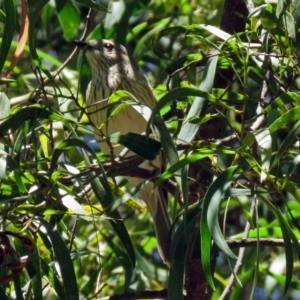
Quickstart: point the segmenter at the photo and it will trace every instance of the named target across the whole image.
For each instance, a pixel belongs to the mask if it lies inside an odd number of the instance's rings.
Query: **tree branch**
[[[109,296],[107,297],[99,298],[96,300],[124,300],[143,299],[167,299],[167,291],[165,288],[164,290],[156,291],[142,291],[138,292],[126,293],[118,295]]]
[[[248,238],[250,239],[234,240],[228,240],[226,241],[229,247],[231,248],[250,247],[256,247],[258,242],[260,246],[264,246],[264,247],[268,246],[279,247],[283,247],[286,245],[285,244],[283,239],[265,238],[259,238],[259,240],[258,240],[255,238]],[[298,242],[300,243],[300,239]],[[293,246],[293,241],[292,244]]]

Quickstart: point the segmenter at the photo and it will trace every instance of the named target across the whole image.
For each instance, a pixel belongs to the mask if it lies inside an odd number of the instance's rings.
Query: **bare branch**
[[[156,291],[144,291],[128,293],[117,295],[110,296],[96,299],[99,300],[124,300],[143,299],[167,299],[167,291],[165,288],[164,290]]]
[[[248,238],[250,239],[234,240],[228,240],[226,241],[230,248],[250,247],[256,247],[257,245],[258,244],[265,247],[267,246],[274,247],[284,247],[285,245],[284,241],[283,239],[265,238],[259,238],[259,240],[258,240],[255,238]],[[300,243],[300,239],[298,242]]]

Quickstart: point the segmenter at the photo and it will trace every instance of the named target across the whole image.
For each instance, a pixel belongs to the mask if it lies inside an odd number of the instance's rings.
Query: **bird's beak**
[[[86,47],[88,45],[87,42],[82,41],[78,40],[74,40],[72,41],[73,43],[74,44],[78,47],[82,49]]]

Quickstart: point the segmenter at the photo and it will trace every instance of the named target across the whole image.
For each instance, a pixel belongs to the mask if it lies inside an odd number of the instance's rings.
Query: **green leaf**
[[[0,287],[0,298],[4,300],[9,300],[12,298],[8,298],[1,285]]]
[[[190,239],[196,224],[196,218],[200,211],[200,207],[198,206],[188,213],[184,221],[180,223],[172,242],[171,257],[172,261],[172,265],[170,269],[170,272],[168,284],[168,300],[178,300],[183,299],[184,281],[184,272],[185,268],[186,260],[187,249],[189,244]]]
[[[73,1],[63,0],[55,0],[58,13],[58,18],[65,37],[67,41],[74,39],[81,22],[80,16],[78,11],[72,2]]]
[[[62,279],[64,286],[65,295],[64,299],[74,300],[79,299],[78,287],[73,264],[70,255],[70,253],[65,243],[62,238],[59,234],[57,230],[49,223],[43,219],[39,219],[39,221],[46,230],[54,251],[55,256],[55,260],[59,267]]]
[[[126,264],[132,269],[134,268],[135,264],[135,255],[133,246],[128,232],[125,226],[121,216],[117,210],[109,210],[113,204],[114,198],[112,194],[108,183],[106,177],[99,178],[95,178],[95,174],[91,173],[89,177],[92,179],[91,184],[94,193],[97,198],[102,206],[106,214],[109,218],[110,223],[119,238],[125,249],[128,256],[128,260],[130,261],[130,264]],[[127,272],[131,273],[133,271],[128,269]],[[103,169],[102,174],[105,175]]]
[[[0,72],[2,71],[5,61],[6,61],[14,34],[16,23],[16,17],[15,4],[13,0],[9,0],[11,1],[3,1],[3,6],[5,13],[6,17],[5,18],[4,29],[2,33],[1,32],[2,39],[0,51]]]
[[[179,159],[177,150],[174,143],[169,131],[166,125],[160,116],[156,116],[153,120],[153,124],[155,128],[156,131],[158,131],[160,139],[164,152],[165,155],[167,159],[168,165],[172,166],[176,164],[177,163]],[[172,175],[174,176],[177,183],[179,189],[182,189],[182,184],[184,180],[184,177],[182,177],[178,169]],[[185,201],[187,195],[183,192],[183,198]],[[155,186],[159,185],[159,181],[155,185]],[[164,166],[164,170],[166,167],[168,166]]]
[[[210,186],[207,191],[204,200],[201,221],[200,227],[201,241],[201,247],[202,263],[206,278],[211,288],[215,289],[213,278],[211,272],[211,237],[220,249],[228,256],[232,258],[237,258],[233,253],[228,246],[222,233],[220,228],[218,219],[219,215],[219,207],[222,200],[224,196],[225,191],[229,188],[231,184],[243,171],[242,167],[236,166],[232,166],[221,173]]]
[[[272,168],[280,161],[280,160],[285,153],[289,146],[293,144],[298,137],[298,136],[300,132],[300,120],[299,120],[288,133],[286,137],[284,139],[272,163],[271,169]],[[287,177],[288,179],[288,176]]]
[[[88,176],[91,182],[91,186],[94,193],[96,197],[102,206],[104,211],[108,217],[111,225],[119,238],[125,249],[128,256],[130,263],[131,268],[133,269],[135,265],[135,255],[133,246],[128,232],[124,224],[124,222],[121,216],[117,210],[111,210],[114,200],[114,198],[109,184],[104,170],[102,165],[98,158],[92,149],[87,145],[83,146],[83,144],[76,138],[75,141],[70,143],[72,143],[82,147],[85,151],[86,150],[92,154],[92,156],[98,163],[101,174],[101,176],[95,174],[95,172],[90,172]],[[88,156],[84,152],[85,162],[90,169],[91,165]],[[66,145],[62,144],[62,148],[66,148]],[[131,274],[132,270],[126,270]]]
[[[41,263],[39,253],[40,255],[39,250],[33,242],[35,248],[33,253],[30,255],[30,259],[26,267],[28,273],[30,274],[30,272],[28,272],[28,269],[31,265],[31,268],[34,268],[34,275],[30,275],[32,285],[33,293],[35,299],[41,299],[43,294],[42,278],[44,274],[42,274]]]
[[[199,87],[200,90],[210,94],[214,81],[217,64],[218,58],[217,52],[216,50],[212,52],[212,57],[208,59],[204,72],[202,81]],[[185,122],[182,127],[180,131],[178,136],[177,143],[188,143],[192,141],[197,132],[199,128],[199,124],[194,124],[187,122]],[[186,120],[188,120],[192,117],[197,116],[202,116],[205,114],[208,103],[206,102],[208,101],[206,97],[200,97],[196,97],[188,113]]]
[[[161,143],[153,139],[147,137],[143,135],[129,132],[130,133],[128,133],[124,135],[119,135],[117,142],[121,144],[135,153],[140,156],[146,159],[147,160],[154,160],[158,154],[161,148]]]
[[[262,267],[260,268],[260,272],[266,275],[270,276],[278,282],[276,283],[283,285],[285,284],[286,276],[284,275],[275,274],[275,273],[269,271]],[[300,290],[300,284],[297,280],[293,280],[292,282],[291,280],[290,288],[295,290],[298,291]]]
[[[263,111],[264,114],[266,114],[270,112],[270,111],[274,109],[279,108],[285,109],[284,105],[285,106],[287,104],[292,103],[298,106],[299,104],[300,106],[300,96],[296,93],[292,92],[288,92],[283,94],[278,97],[267,106]]]
[[[149,134],[151,124],[156,115],[159,115],[160,110],[167,105],[171,103],[176,99],[185,98],[191,96],[196,96],[196,97],[193,103],[193,106],[197,98],[205,99],[212,102],[212,103],[216,103],[226,108],[229,108],[225,101],[223,101],[217,97],[222,95],[221,93],[222,89],[216,89],[212,91],[214,94],[208,92],[197,88],[189,87],[179,87],[174,89],[167,93],[161,98],[153,109],[151,116],[150,116],[147,128],[146,133]],[[238,94],[234,93],[223,93],[224,100],[231,99],[235,100],[235,99],[239,101],[245,99]],[[196,115],[186,119],[188,121],[193,117],[199,117]],[[181,143],[183,141],[178,140],[178,143]],[[184,123],[187,124],[188,122]]]
[[[91,0],[74,0],[77,2],[83,5],[96,10],[109,13],[111,12],[105,7],[96,3],[95,1]]]
[[[297,168],[300,163],[300,155],[297,155],[289,164],[288,168],[285,173],[284,183],[282,185],[282,189],[286,188],[287,184],[288,186],[290,176],[294,169]],[[298,186],[297,188],[293,183],[294,187],[294,189],[298,190]],[[286,191],[290,192],[289,190]],[[296,199],[298,198],[297,196]],[[290,183],[289,185],[291,185]],[[275,163],[274,164],[275,166]]]
[[[64,288],[62,284],[58,278],[57,272],[56,272],[51,268],[49,266],[43,259],[40,259],[41,265],[41,269],[44,275],[50,283],[53,288],[58,296],[59,299],[65,299],[65,292]]]
[[[8,116],[10,111],[10,103],[9,99],[4,92],[0,92],[0,122]]]
[[[292,240],[296,248],[298,258],[300,258],[300,248],[299,243],[292,230],[279,209],[279,208],[274,205],[267,199],[261,195],[258,195],[259,199],[261,199],[272,211],[275,215],[277,219],[281,229],[283,238],[284,239],[286,263],[286,277],[284,295],[286,294],[289,288],[292,279],[293,271],[294,258]]]
[[[52,114],[51,112],[46,109],[42,106],[38,105],[32,105],[34,106],[27,107],[14,111],[11,116],[10,116],[4,121],[0,124],[0,137],[2,137],[10,130],[13,132],[17,130],[25,121],[32,120],[35,118],[45,118],[49,119]]]
[[[128,201],[129,200],[148,184],[151,178],[148,179],[143,181],[137,185],[133,187],[126,193],[125,193],[118,198],[119,199],[114,200],[113,204],[105,211],[110,212],[116,209],[122,204]]]
[[[286,294],[289,288],[292,279],[293,271],[293,266],[294,260],[293,249],[291,239],[291,234],[290,236],[291,231],[288,225],[284,219],[281,213],[277,208],[276,210],[276,215],[278,219],[282,231],[284,242],[285,247],[286,263],[286,277],[284,294]]]
[[[300,105],[289,110],[281,116],[273,123],[269,126],[269,130],[271,134],[272,133],[278,130],[283,128],[292,122],[297,121],[300,119]]]
[[[8,258],[5,259],[9,260],[12,267],[12,274],[14,285],[14,291],[17,299],[23,300],[24,298],[22,290],[22,286],[21,279],[19,275],[19,271],[15,268],[13,267],[19,265],[19,263],[17,260],[17,256],[15,255],[12,252],[8,254]]]
[[[106,109],[107,106],[106,121],[104,122],[109,123],[112,118],[120,113],[125,109],[129,107],[131,107],[130,109],[132,110],[131,114],[136,114],[139,118],[141,113],[146,121],[149,117],[151,113],[151,109],[147,106],[139,102],[137,98],[133,95],[127,91],[123,90],[119,90],[115,92],[108,98]]]
[[[252,229],[249,231],[248,238],[251,238],[256,239],[260,237],[261,238],[282,238],[282,232],[281,228],[277,225],[276,227],[275,225],[268,227],[263,227]],[[229,239],[231,240],[235,239],[242,240],[243,238],[244,233],[239,233],[235,235],[230,237]],[[279,223],[278,222],[276,219],[277,223]]]
[[[272,152],[272,139],[268,129],[264,128],[261,129],[255,132],[253,132],[253,134],[257,142],[258,146],[259,153],[261,158],[261,167],[262,167],[260,179],[262,183],[263,182],[265,181],[269,172],[271,160]]]
[[[288,5],[290,5],[290,0],[279,0],[277,1],[276,12],[276,17],[279,19],[282,15],[283,14],[286,12]]]
[[[6,174],[7,162],[6,157],[2,156],[0,158],[0,179],[4,179],[6,178]],[[0,145],[1,147],[1,143]]]
[[[168,162],[171,166],[178,162],[179,157],[178,156],[177,150],[174,144],[173,140],[167,127],[161,117],[158,116],[153,118],[153,124],[155,128],[155,130],[157,130],[159,134],[161,144],[164,150]]]
[[[60,91],[59,87],[51,74],[48,69],[42,62],[40,58],[37,53],[37,48],[35,44],[34,35],[36,33],[35,26],[37,21],[41,14],[41,12],[43,8],[49,1],[50,0],[42,0],[36,3],[38,4],[35,6],[35,10],[31,12],[29,16],[30,20],[29,27],[29,36],[28,41],[30,53],[33,60],[36,66],[41,69],[48,78],[54,87],[56,87]]]
[[[286,31],[293,40],[297,39],[296,38],[296,34],[295,21],[293,17],[288,11],[284,11],[282,18],[283,24],[284,27]]]
[[[4,24],[5,22],[5,18],[6,18],[5,14],[1,9],[0,11],[0,22]]]
[[[122,265],[125,273],[125,282],[127,286],[128,286],[133,275],[134,274],[131,262],[128,258],[126,251],[114,242],[112,238],[111,237],[104,234],[104,232],[101,232],[101,234],[112,250],[118,261],[119,261],[120,265]]]
[[[196,151],[180,160],[165,171],[156,182],[155,185],[156,186],[160,185],[162,182],[168,179],[173,176],[180,169],[194,162],[204,159],[204,158],[218,154],[235,155],[236,153],[235,151],[227,149],[206,149],[204,148],[199,151]]]
[[[94,152],[91,148],[90,146],[89,146],[83,141],[79,139],[70,139],[60,142],[58,145],[55,149],[52,156],[50,167],[50,173],[53,173],[54,170],[57,165],[59,157],[60,157],[62,153],[72,148],[77,147],[81,148],[87,151],[92,154],[94,154]]]

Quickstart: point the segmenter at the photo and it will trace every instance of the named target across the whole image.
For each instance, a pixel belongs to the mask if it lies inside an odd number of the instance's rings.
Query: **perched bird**
[[[141,134],[146,131],[147,123],[147,117],[149,117],[149,110],[134,106],[129,106],[110,119],[108,123],[103,126],[107,117],[107,98],[111,96],[116,90],[123,90],[127,91],[131,94],[141,103],[151,108],[155,106],[156,100],[151,87],[147,79],[140,70],[137,64],[125,47],[109,40],[91,40],[87,42],[79,41],[74,41],[75,45],[84,50],[90,67],[92,71],[92,79],[88,86],[86,94],[87,110],[95,129],[95,134],[101,137],[104,135],[109,136],[117,131],[124,135],[130,132]],[[170,243],[168,235],[171,224],[169,216],[166,207],[166,200],[163,192],[160,188],[153,190],[153,183],[149,182],[144,188],[140,190],[140,196],[146,203],[154,222],[160,255],[166,264],[170,265]],[[143,162],[139,167],[149,170],[162,169],[163,163],[162,157],[158,155],[155,160]],[[101,149],[105,154],[109,154],[110,149],[106,142],[100,142]],[[144,180],[139,178],[128,177],[129,182],[135,186]],[[116,150],[114,147],[114,154],[117,155],[124,149],[118,146]],[[130,152],[127,157],[135,154]],[[96,101],[97,105],[93,105]],[[102,124],[101,131],[99,129]]]

